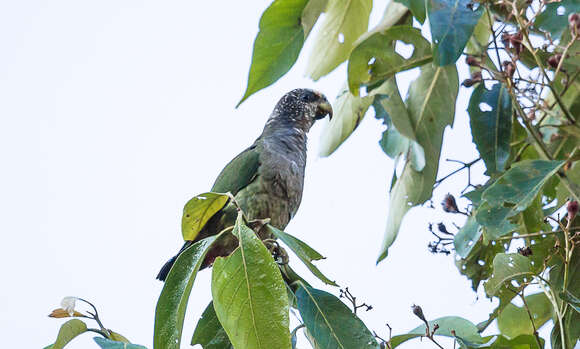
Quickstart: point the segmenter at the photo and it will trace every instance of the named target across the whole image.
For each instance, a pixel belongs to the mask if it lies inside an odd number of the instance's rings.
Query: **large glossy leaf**
[[[439,327],[435,333],[436,335],[450,337],[460,337],[475,343],[482,343],[483,339],[479,334],[476,326],[469,321],[460,317],[452,316],[448,316],[429,321],[429,326],[431,330],[436,323]],[[393,336],[391,340],[391,348],[394,348],[411,339],[425,336],[426,330],[425,325],[423,324],[410,331],[409,333],[403,335]],[[451,334],[454,330],[455,335]]]
[[[532,202],[543,186],[560,168],[565,163],[561,161],[530,160],[523,160],[514,165],[483,192],[482,197],[483,202],[476,212],[476,220],[487,229],[485,231],[490,238],[495,239],[513,231],[517,230],[517,227],[509,222],[508,218],[512,217],[526,209]]]
[[[432,57],[430,46],[427,40],[423,38],[419,30],[410,26],[396,26],[377,32],[376,32],[357,44],[350,56],[348,64],[348,83],[351,93],[358,95],[360,86],[366,86],[374,84],[392,77],[398,72],[406,70],[422,65],[431,61]],[[395,51],[395,42],[399,41],[413,45],[414,49],[412,55],[406,59]]]
[[[214,262],[212,274],[212,294],[215,312],[235,349],[267,349],[271,348],[290,349],[291,345],[289,327],[289,304],[285,285],[280,272],[270,253],[252,230],[243,224],[241,213],[238,217],[233,233],[239,239],[239,248],[227,258],[219,257]]]
[[[454,237],[454,245],[457,255],[462,258],[466,258],[469,254],[480,238],[482,233],[481,227],[480,225],[473,216],[470,216],[464,225]]]
[[[378,261],[379,262],[387,256],[389,248],[396,238],[403,218],[411,207],[422,203],[431,197],[433,184],[435,183],[444,129],[453,122],[458,86],[457,70],[455,66],[441,67],[427,66],[422,67],[421,74],[410,86],[407,104],[410,117],[418,142],[424,149],[426,164],[421,172],[414,170],[408,159],[400,176],[395,183],[390,194],[387,226]]]
[[[427,7],[428,15],[433,41],[433,46],[434,64],[444,66],[450,64],[454,64],[461,55],[468,41],[472,34],[477,23],[483,12],[483,6],[476,4],[473,10],[474,4],[471,0],[427,0]]]
[[[481,198],[493,205],[501,205],[508,203],[515,205],[513,209],[519,212],[527,208],[548,179],[555,174],[564,163],[563,161],[529,160],[519,162],[513,166],[484,192]]]
[[[120,341],[116,341],[100,337],[93,337],[94,341],[98,344],[101,349],[147,349],[145,346],[128,343]]]
[[[245,92],[238,105],[254,93],[272,84],[289,71],[296,61],[305,41],[305,31],[309,32],[317,17],[314,11],[308,13],[306,28],[302,23],[303,12],[309,0],[275,0],[264,12],[260,20],[259,26],[260,30],[255,39],[252,59],[248,79],[248,84]]]
[[[529,278],[533,277],[535,273],[529,259],[517,253],[501,253],[496,255],[493,261],[493,272],[492,276],[485,284],[485,291],[490,296],[496,295],[505,284],[513,280],[520,281],[524,278]]]
[[[182,223],[182,234],[185,241],[193,241],[205,225],[209,219],[225,206],[229,199],[228,195],[209,192],[196,196],[187,202],[183,210]]]
[[[83,321],[76,319],[71,319],[63,324],[60,329],[55,342],[44,349],[61,349],[72,340],[79,335],[87,331],[87,325]]]
[[[296,292],[298,310],[307,329],[309,334],[314,340],[318,348],[331,349],[337,348],[342,349],[348,349],[353,348],[362,349],[369,348],[378,349],[378,344],[373,335],[359,318],[343,303],[338,298],[327,292],[302,285]]]
[[[316,277],[326,284],[334,286],[338,286],[335,282],[327,278],[311,261],[325,259],[322,255],[313,249],[308,245],[295,237],[280,230],[268,224],[269,231],[277,238],[284,242],[299,258]]]
[[[198,271],[205,258],[205,257],[213,242],[217,239],[218,235],[213,235],[197,242],[180,254],[168,275],[163,288],[156,307],[154,329],[154,348],[179,348],[181,339],[186,308],[190,293]]]
[[[545,7],[544,11],[537,16],[534,23],[535,27],[550,33],[554,39],[559,38],[563,31],[568,28],[568,16],[572,13],[580,12],[580,0],[563,0],[560,1],[548,3]]]
[[[226,333],[218,319],[213,306],[213,302],[210,302],[204,311],[196,327],[191,341],[191,345],[200,344],[205,349],[234,349]]]
[[[505,307],[498,317],[498,327],[502,335],[504,335],[509,338],[514,338],[520,335],[530,334],[534,332],[534,329],[530,321],[527,310],[523,307],[519,307],[511,303]],[[549,320],[552,318],[552,305],[544,293],[536,293],[525,297],[527,305],[534,320],[534,324],[538,329]]]
[[[375,111],[375,118],[383,120],[383,124],[387,126],[379,143],[384,152],[390,157],[397,160],[401,155],[410,158],[413,169],[420,172],[425,167],[425,155],[423,149],[416,139],[409,115],[407,111],[406,107],[401,98],[394,77],[384,83],[391,88],[381,93],[376,95],[373,102],[373,107]],[[403,135],[395,125],[395,120],[402,125],[403,129],[407,128],[407,133],[410,137]]]
[[[484,84],[479,84],[475,89],[472,94],[469,102],[468,111],[470,118],[470,123],[473,140],[485,163],[488,175],[492,176],[504,171],[507,161],[510,155],[510,141],[512,129],[512,122],[511,99],[506,88],[503,84],[498,83],[493,85],[491,90],[486,89]]]
[[[354,42],[368,29],[368,24],[370,12],[372,8],[372,0],[334,0],[329,2],[324,21],[316,38],[309,60],[306,74],[316,80],[332,71],[341,63],[347,59],[353,47]]]

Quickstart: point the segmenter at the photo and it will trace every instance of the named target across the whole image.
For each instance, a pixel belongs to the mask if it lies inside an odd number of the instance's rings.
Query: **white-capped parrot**
[[[302,197],[306,160],[307,133],[316,121],[327,116],[332,117],[332,107],[324,95],[311,89],[295,89],[284,95],[276,105],[265,125],[262,133],[251,146],[243,151],[227,164],[216,179],[211,191],[223,193],[230,192],[249,220],[269,218],[272,225],[282,231],[298,210]],[[164,265],[156,278],[164,281],[178,255],[192,244],[206,237],[217,234],[225,228],[234,225],[237,215],[237,208],[233,202],[230,202],[210,219],[194,240],[186,241],[180,251]],[[201,268],[211,265],[217,256],[228,256],[238,245],[237,239],[231,234],[225,234],[212,246]],[[265,228],[257,231],[261,239],[269,238]]]

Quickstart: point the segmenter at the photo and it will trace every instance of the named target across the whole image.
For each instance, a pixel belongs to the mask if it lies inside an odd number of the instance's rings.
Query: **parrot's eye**
[[[313,92],[310,92],[306,93],[301,96],[301,100],[308,103],[316,101],[317,97],[316,94],[312,93]]]

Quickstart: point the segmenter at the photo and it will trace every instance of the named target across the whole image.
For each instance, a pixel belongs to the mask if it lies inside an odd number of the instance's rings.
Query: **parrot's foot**
[[[281,247],[278,242],[274,239],[267,239],[263,240],[263,242],[272,255],[274,259],[278,264],[282,264],[283,265],[288,264],[289,260],[289,257],[287,253],[284,248]]]

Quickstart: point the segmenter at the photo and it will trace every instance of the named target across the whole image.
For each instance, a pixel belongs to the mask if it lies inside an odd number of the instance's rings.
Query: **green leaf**
[[[327,292],[302,285],[296,292],[298,309],[310,336],[313,337],[318,348],[335,348],[346,349],[355,348],[359,349],[370,348],[374,348],[378,349],[378,344],[373,335],[359,318],[343,303],[338,298]]]
[[[568,16],[572,13],[580,12],[580,0],[563,0],[556,2],[548,3],[545,7],[544,11],[537,16],[534,22],[535,27],[550,33],[553,39],[557,39],[561,36],[562,32],[568,28]]]
[[[508,159],[510,155],[510,141],[512,129],[512,112],[511,99],[504,85],[499,83],[493,85],[491,90],[487,90],[483,84],[479,84],[472,93],[469,103],[468,110],[473,140],[486,165],[487,175],[492,176],[504,171]]]
[[[252,61],[249,72],[247,88],[237,107],[252,94],[272,84],[289,71],[296,61],[305,41],[305,27],[301,24],[303,13],[309,0],[275,0],[264,12],[260,20],[258,33],[254,42]],[[311,20],[308,24],[308,32],[315,21]],[[309,12],[306,16],[312,16]]]
[[[382,119],[387,128],[383,133],[382,138],[379,143],[384,152],[389,156],[394,159],[401,155],[410,155],[411,163],[414,170],[421,172],[425,165],[425,156],[423,148],[416,141],[416,136],[406,107],[400,96],[397,84],[394,78],[389,78],[383,85],[380,92],[375,95],[373,103],[373,107],[375,111],[375,118]]]
[[[491,278],[484,285],[487,296],[495,296],[505,284],[513,280],[519,281],[521,282],[523,278],[532,278],[535,274],[529,259],[517,253],[501,253],[496,255],[493,261],[493,273]]]
[[[502,205],[505,203],[510,203],[514,205],[513,210],[518,212],[522,211],[529,206],[547,180],[557,172],[564,163],[564,161],[528,160],[519,162],[513,166],[483,193],[482,198],[492,205]]]
[[[100,348],[105,349],[146,349],[146,347],[145,346],[128,343],[125,342],[115,341],[108,339],[100,337],[93,337],[94,341],[98,344]]]
[[[182,234],[185,241],[193,241],[209,220],[212,217],[225,206],[229,199],[228,195],[217,193],[208,192],[196,196],[187,202],[183,210],[182,223]]]
[[[496,255],[505,251],[501,244],[489,242],[484,242],[483,239],[478,239],[466,257],[455,261],[455,263],[460,273],[466,276],[472,282],[472,289],[476,292],[481,281],[488,279],[491,275],[493,270],[493,260]]]
[[[342,1],[331,1],[326,12],[325,18],[316,38],[309,60],[306,74],[316,80],[330,72],[347,59],[353,47],[353,45],[360,35],[367,31],[368,27],[369,16],[372,8],[372,0],[346,0]]]
[[[473,10],[468,6],[475,6],[471,0],[426,0],[429,19],[433,42],[433,46],[434,64],[441,66],[454,64],[461,55],[479,20],[483,12],[483,6],[476,4],[477,9]]]
[[[348,64],[348,81],[349,89],[353,95],[359,95],[359,87],[372,85],[392,77],[397,73],[406,70],[422,65],[431,61],[432,57],[430,46],[428,41],[422,37],[420,30],[409,26],[396,26],[377,32],[369,36],[358,44],[353,50],[350,56]],[[400,41],[415,46],[412,55],[407,60],[395,51],[395,42]]]
[[[321,134],[319,155],[324,157],[331,154],[347,139],[358,126],[364,117],[369,107],[372,102],[372,98],[366,97],[357,97],[350,93],[346,86],[337,97],[336,101],[333,106],[334,112],[333,118],[326,124]]]
[[[560,292],[559,295],[560,298],[565,301],[574,309],[578,312],[580,313],[580,298],[577,297],[568,291],[564,291],[566,292]]]
[[[479,20],[474,29],[473,33],[471,37],[468,41],[466,45],[465,52],[471,55],[481,55],[485,50],[489,41],[489,39],[492,34],[489,25],[487,15],[485,16],[481,16]]]
[[[205,258],[206,255],[213,243],[221,234],[210,236],[195,243],[179,255],[175,263],[171,269],[167,277],[156,307],[154,329],[154,347],[159,348],[179,348],[181,339],[186,308],[190,293],[198,271]]]
[[[395,183],[390,193],[389,208],[386,231],[377,263],[386,258],[389,248],[396,238],[403,218],[412,206],[420,204],[429,199],[431,196],[437,173],[443,134],[445,127],[452,124],[455,112],[455,104],[458,88],[458,78],[455,66],[437,67],[427,65],[422,67],[420,76],[410,86],[407,102],[408,110],[418,143],[424,148],[426,163],[421,173],[414,170],[409,161],[407,161],[400,176]]]
[[[308,2],[304,9],[302,13],[301,21],[304,31],[305,39],[309,34],[314,25],[317,21],[322,12],[324,12],[327,6],[328,0],[308,0]]]
[[[205,349],[234,349],[226,333],[218,319],[213,306],[213,302],[210,302],[202,314],[202,315],[196,326],[191,342],[192,346],[199,344]]]
[[[415,18],[422,24],[423,24],[426,18],[426,5],[424,0],[394,0],[404,5],[411,10],[412,13]]]
[[[561,161],[530,160],[524,160],[515,164],[483,192],[482,197],[483,202],[476,212],[476,218],[479,223],[486,227],[484,232],[490,239],[496,239],[510,232],[517,230],[517,226],[510,223],[507,219],[514,216],[528,207],[532,202],[543,186],[560,168],[565,163]]]
[[[267,229],[277,238],[283,241],[298,257],[316,277],[326,284],[334,286],[338,286],[335,282],[327,278],[312,262],[314,260],[319,260],[324,258],[323,256],[308,245],[295,237],[280,230],[270,225],[267,225]]]
[[[60,329],[56,339],[55,343],[48,347],[52,349],[61,349],[76,337],[81,334],[87,331],[87,326],[83,321],[76,319],[71,319],[63,324]]]
[[[498,327],[502,335],[504,335],[509,338],[514,338],[520,335],[530,334],[534,332],[527,310],[523,307],[519,307],[511,303],[503,309],[498,318]],[[536,293],[525,297],[527,305],[533,318],[536,328],[539,328],[552,318],[552,305],[544,293]]]
[[[484,338],[485,343],[479,344],[468,341],[460,337],[456,337],[457,342],[461,345],[462,348],[477,349],[543,349],[544,340],[540,339],[542,347],[538,347],[537,341],[534,335],[522,335],[512,339],[509,339],[503,336],[489,336]]]
[[[462,258],[466,258],[469,254],[480,238],[482,233],[481,227],[473,216],[470,216],[463,227],[459,231],[454,238],[454,244],[457,255]]]
[[[130,343],[130,341],[125,337],[124,336],[109,329],[110,339],[115,341],[127,343]]]
[[[435,335],[450,337],[455,337],[450,331],[454,331],[456,336],[460,337],[475,343],[482,343],[483,340],[479,334],[476,326],[468,320],[455,316],[448,316],[429,321],[429,326],[431,330],[436,323],[439,327],[435,333]],[[426,330],[425,325],[423,324],[410,331],[408,334],[393,336],[391,340],[391,348],[394,348],[411,339],[425,336]]]
[[[289,304],[285,285],[280,272],[270,253],[252,230],[243,224],[243,219],[240,213],[233,232],[239,241],[239,247],[227,258],[219,257],[214,262],[212,274],[212,293],[215,312],[233,345],[237,349],[265,349],[270,348],[291,349],[291,344],[289,328]]]

